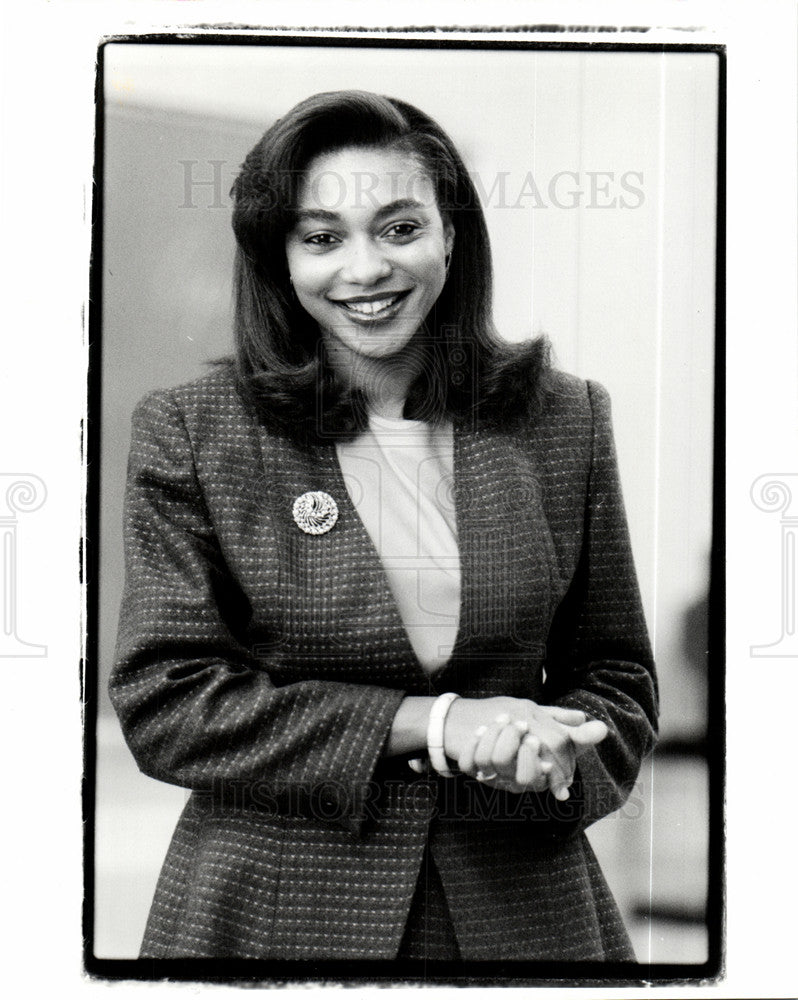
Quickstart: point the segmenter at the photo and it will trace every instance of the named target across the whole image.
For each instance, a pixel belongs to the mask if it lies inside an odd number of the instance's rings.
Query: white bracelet
[[[454,772],[449,770],[444,749],[444,726],[446,717],[453,701],[457,699],[460,695],[449,692],[441,695],[433,702],[430,712],[427,729],[427,746],[430,763],[439,774],[445,777],[454,777]]]

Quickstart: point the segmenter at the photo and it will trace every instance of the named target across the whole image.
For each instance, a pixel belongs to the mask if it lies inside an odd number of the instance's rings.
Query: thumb
[[[609,731],[607,725],[603,722],[599,720],[591,720],[579,726],[568,728],[568,735],[573,744],[580,746],[589,746],[597,744],[606,738]]]
[[[553,706],[539,705],[538,708],[544,712],[557,722],[563,725],[571,727],[579,726],[585,723],[587,718],[585,714],[582,710],[566,708],[558,706]]]

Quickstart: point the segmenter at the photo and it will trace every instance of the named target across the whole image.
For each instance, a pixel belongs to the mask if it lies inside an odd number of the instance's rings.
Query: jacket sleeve
[[[201,791],[251,793],[271,801],[274,789],[322,797],[326,816],[341,816],[345,826],[357,829],[372,773],[384,747],[403,692],[380,687],[310,679],[277,687],[269,676],[268,661],[256,660],[241,638],[232,609],[246,603],[223,558],[195,470],[191,443],[180,410],[169,393],[154,393],[139,404],[134,415],[125,504],[125,579],[115,664],[110,681],[111,698],[136,761],[144,773],[164,781]]]
[[[545,699],[551,703],[583,710],[590,717],[605,721],[610,734],[599,744],[580,755],[570,803],[564,803],[577,813],[577,826],[582,828],[621,807],[632,790],[645,755],[653,749],[657,728],[657,690],[654,664],[634,566],[620,486],[611,424],[609,396],[600,384],[588,383],[593,429],[587,504],[582,548],[574,578],[554,618],[547,649]]]

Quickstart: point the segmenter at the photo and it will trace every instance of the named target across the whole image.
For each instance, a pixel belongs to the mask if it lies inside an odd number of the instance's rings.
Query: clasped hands
[[[447,757],[456,762],[460,771],[490,786],[514,793],[550,791],[560,802],[568,799],[578,757],[585,749],[602,741],[609,734],[606,724],[598,720],[588,720],[584,712],[579,710],[540,705],[530,700],[506,697],[484,699],[458,698],[450,707],[444,726],[444,749]]]

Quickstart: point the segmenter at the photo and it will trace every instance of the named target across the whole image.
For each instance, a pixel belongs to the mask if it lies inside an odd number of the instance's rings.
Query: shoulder
[[[485,416],[485,423],[509,431],[537,430],[551,423],[564,430],[570,421],[580,422],[591,418],[594,408],[605,409],[609,406],[608,394],[599,383],[572,375],[556,368],[553,363],[551,346],[545,334],[531,340],[514,343],[504,343],[495,347],[485,367],[487,377],[483,376],[484,395],[480,407],[480,417]]]
[[[148,393],[138,402],[133,415],[134,428],[148,427],[159,428],[166,433],[171,428],[181,431],[193,440],[239,433],[244,430],[254,430],[255,417],[238,390],[233,364],[220,364],[205,375],[175,387],[157,389]]]
[[[610,411],[610,396],[602,384],[593,380],[587,380],[562,371],[551,369],[546,376],[543,390],[540,417],[541,424],[556,426],[565,431],[572,427],[576,429],[584,425],[591,426],[597,421],[608,419]]]
[[[536,465],[542,475],[551,477],[563,487],[567,482],[576,495],[594,463],[597,454],[612,448],[612,435],[609,396],[606,390],[600,383],[552,369],[547,373],[540,408],[523,429],[516,433],[515,439],[522,450],[534,455]]]
[[[221,363],[204,375],[174,387],[153,389],[140,399],[135,409],[136,413],[151,413],[164,415],[175,411],[187,417],[200,412],[209,414],[215,411],[224,412],[243,408],[244,404],[237,388],[233,366]]]
[[[232,481],[242,470],[260,469],[265,461],[272,467],[288,466],[297,460],[305,460],[308,456],[287,438],[266,427],[241,392],[234,367],[230,365],[218,365],[206,375],[175,387],[151,391],[139,403],[133,415],[132,452],[158,456],[159,461],[182,466],[189,463],[205,483]]]

